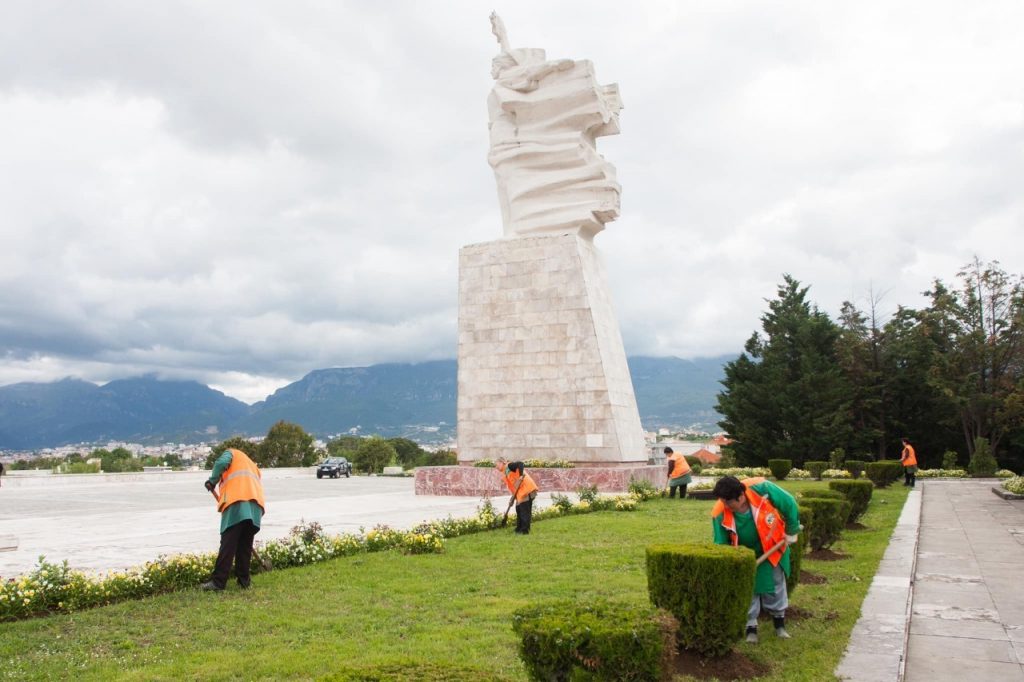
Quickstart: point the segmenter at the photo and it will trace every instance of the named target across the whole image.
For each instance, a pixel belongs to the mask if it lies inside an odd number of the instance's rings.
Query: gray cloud
[[[493,177],[485,162],[488,71],[496,47],[484,8],[473,2],[348,4],[244,2],[84,5],[25,1],[6,4],[0,43],[0,384],[73,375],[99,382],[145,372],[204,381],[251,402],[314,368],[455,357],[457,249],[501,235]],[[600,236],[628,353],[690,356],[739,352],[785,271],[805,282],[822,309],[835,313],[845,298],[863,302],[869,290],[888,291],[882,306],[918,305],[933,276],[948,279],[975,254],[1023,271],[1024,51],[1017,35],[1024,11],[1016,2],[967,3],[729,3],[498,3],[514,45],[546,47],[549,56],[592,59],[602,82],[619,82],[625,102],[622,135],[599,142],[623,183],[623,216]]]

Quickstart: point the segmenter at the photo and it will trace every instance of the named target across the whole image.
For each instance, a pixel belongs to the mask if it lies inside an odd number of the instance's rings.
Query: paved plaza
[[[189,552],[215,552],[219,544],[219,515],[212,495],[202,487],[208,471],[84,476],[5,477],[0,492],[0,539],[12,536],[18,541],[16,551],[0,551],[0,576],[8,577],[30,571],[41,554],[53,561],[68,560],[73,568],[104,571],[139,565],[158,556]],[[382,523],[404,530],[426,520],[473,516],[482,498],[414,495],[411,477],[358,477],[318,480],[311,469],[266,469],[263,478],[268,508],[257,541],[286,537],[290,529],[302,520],[319,522],[327,533],[355,532]],[[496,509],[503,513],[509,496],[491,498]],[[550,504],[550,494],[541,493],[534,505],[539,509]]]

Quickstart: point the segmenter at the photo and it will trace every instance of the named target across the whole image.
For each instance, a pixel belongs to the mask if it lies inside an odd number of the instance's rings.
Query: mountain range
[[[71,444],[122,441],[146,444],[208,442],[234,435],[263,435],[279,419],[296,423],[315,436],[326,438],[341,433],[380,434],[387,437],[404,436],[424,443],[445,441],[454,435],[456,416],[456,361],[443,360],[411,364],[380,364],[367,367],[318,369],[251,406],[197,382],[161,380],[150,376],[112,381],[102,386],[71,378],[49,383],[20,383],[0,387],[0,450],[27,450]],[[719,416],[714,410],[724,366],[734,355],[688,360],[670,357],[633,357],[628,359],[642,422],[647,429],[691,427],[715,431]]]

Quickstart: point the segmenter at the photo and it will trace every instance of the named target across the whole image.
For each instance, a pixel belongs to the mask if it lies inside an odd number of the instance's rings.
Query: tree
[[[100,458],[102,471],[109,473],[137,471],[142,471],[142,464],[141,460],[136,460],[132,452],[122,447],[118,447],[111,451],[103,449],[98,449],[93,452],[91,456]]]
[[[960,291],[949,289],[938,279],[928,294],[931,298],[930,311],[941,331],[943,342],[936,352],[930,377],[932,382],[956,408],[969,455],[973,456],[976,442],[984,438],[995,454],[1004,437],[1024,425],[1024,277],[1007,275],[995,260],[984,266],[977,257],[958,272]]]
[[[327,443],[326,448],[329,456],[344,457],[351,460],[354,454],[358,449],[364,439],[358,436],[344,435],[331,440]]]
[[[840,330],[836,343],[836,357],[851,388],[849,399],[849,415],[853,429],[849,443],[844,444],[844,449],[858,458],[864,452],[873,453],[880,458],[885,456],[884,437],[885,433],[884,384],[880,368],[880,334],[873,322],[870,329],[867,324],[868,318],[849,301],[845,301],[842,305],[839,318]]]
[[[268,467],[285,467],[312,466],[317,460],[317,452],[313,444],[313,437],[304,431],[303,427],[282,420],[273,425],[260,445],[258,451],[261,465]]]
[[[384,466],[388,466],[397,459],[397,454],[393,446],[380,436],[372,436],[364,439],[353,456],[352,461],[357,470],[367,473],[378,473],[382,471]]]
[[[769,310],[762,317],[763,336],[756,331],[747,342],[743,355],[725,366],[724,391],[719,394],[717,408],[724,417],[720,424],[734,441],[734,451],[740,465],[764,464],[770,459],[791,459],[797,466],[808,460],[823,459],[830,450],[849,441],[852,429],[849,414],[849,385],[838,366],[835,350],[839,329],[827,316],[807,301],[807,288],[786,274],[776,299],[769,301]]]
[[[258,464],[262,464],[258,458],[258,445],[247,439],[241,436],[234,436],[214,446],[212,446],[205,462],[204,468],[211,469],[219,456],[229,449],[236,449],[242,451]]]
[[[409,439],[398,437],[387,439],[387,441],[395,450],[397,454],[397,462],[407,469],[413,468],[422,462],[427,454],[420,445]]]

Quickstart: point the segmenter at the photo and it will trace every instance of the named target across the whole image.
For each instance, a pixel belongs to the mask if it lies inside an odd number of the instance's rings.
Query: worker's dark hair
[[[514,461],[507,464],[509,470],[516,472],[522,475],[524,470],[524,465],[522,461]]]
[[[716,482],[713,491],[713,495],[717,498],[725,500],[737,499],[745,494],[746,488],[735,476],[724,476]]]
[[[666,446],[663,451],[663,454],[671,454],[674,452],[672,448]]]

